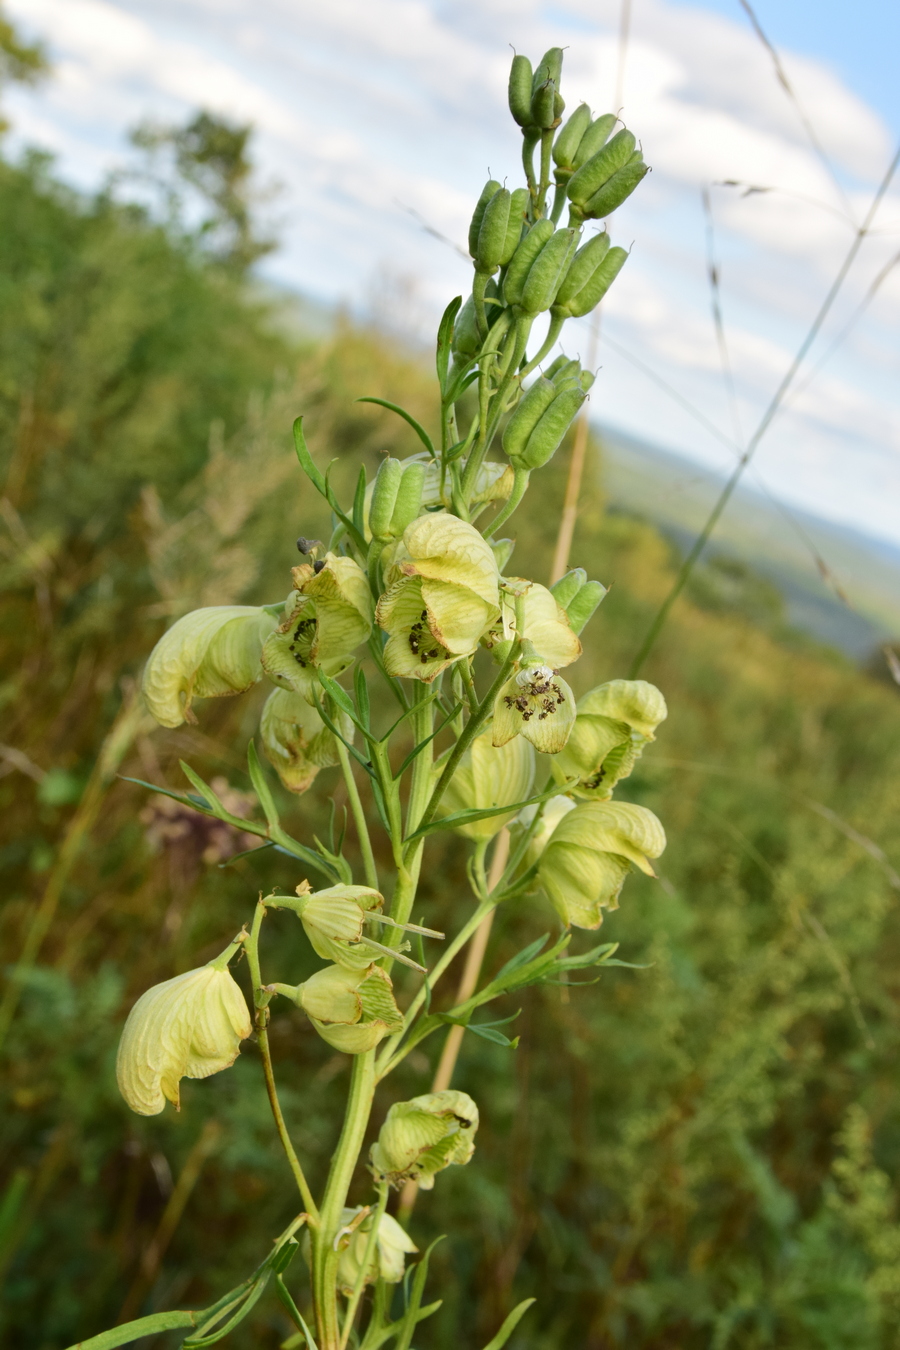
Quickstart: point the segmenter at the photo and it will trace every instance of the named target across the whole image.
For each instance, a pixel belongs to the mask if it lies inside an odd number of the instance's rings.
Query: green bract
[[[352,662],[355,649],[369,636],[372,626],[372,600],[366,575],[352,558],[328,553],[323,560],[292,568],[295,594],[287,601],[285,622],[266,640],[262,654],[263,669],[272,681],[313,701],[313,693],[319,689],[317,669],[334,676]]]
[[[162,1112],[166,1098],[179,1109],[179,1085],[181,1078],[203,1079],[230,1066],[238,1055],[241,1041],[251,1034],[251,1022],[244,996],[229,972],[227,962],[241,944],[235,942],[217,960],[152,987],[137,1000],[128,1017],[118,1047],[116,1074],[120,1092],[131,1109],[140,1115],[153,1115]]]
[[[516,673],[501,689],[495,701],[493,719],[493,745],[500,747],[520,733],[542,753],[557,755],[565,745],[575,718],[575,698],[570,688],[549,665],[529,665]]]
[[[668,716],[665,701],[659,690],[645,681],[616,680],[597,687],[579,700],[574,728],[564,749],[551,766],[559,781],[578,779],[577,786],[572,789],[578,796],[602,800],[610,797],[616,784],[630,774],[645,745],[654,739],[655,729]]]
[[[601,925],[603,908],[614,909],[631,862],[650,877],[655,875],[649,859],[662,855],[666,841],[662,825],[651,811],[636,805],[614,802],[583,802],[562,817],[545,847],[539,862],[539,881],[565,924],[592,930]]]
[[[379,1279],[390,1284],[398,1283],[404,1276],[406,1255],[419,1250],[398,1222],[387,1213],[380,1215],[374,1251],[363,1279],[364,1285],[374,1284]],[[354,1222],[363,1211],[362,1207],[343,1209],[341,1219],[341,1231],[350,1235],[339,1240],[347,1245],[342,1247],[337,1276],[339,1287],[346,1296],[352,1293],[366,1257],[369,1237],[375,1217],[371,1215],[361,1222]]]
[[[287,689],[275,689],[264,704],[260,722],[260,735],[265,754],[276,769],[284,786],[297,794],[306,791],[321,768],[333,766],[339,762],[334,735],[326,726],[316,709],[301,696]],[[346,739],[352,741],[354,728],[348,716],[336,709],[333,719]]]
[[[534,780],[535,758],[532,745],[518,737],[499,748],[493,746],[491,729],[476,737],[461,759],[442,799],[441,814],[449,814],[468,809],[486,809],[517,803],[528,797]],[[491,839],[512,817],[513,813],[503,813],[470,823],[456,826],[458,832],[471,839]]]
[[[260,660],[263,644],[278,622],[261,608],[244,606],[205,607],[189,613],[175,623],[156,644],[145,667],[142,690],[148,710],[160,725],[172,728],[196,720],[191,708],[193,698],[217,697],[237,694],[249,688],[262,677]]]
[[[371,1168],[376,1177],[397,1186],[408,1180],[416,1180],[421,1188],[427,1190],[433,1187],[435,1174],[450,1165],[468,1163],[474,1151],[474,1137],[479,1121],[478,1109],[471,1097],[461,1091],[448,1090],[424,1095],[391,1107],[371,1152]]]
[[[494,554],[481,534],[471,525],[454,516],[438,513],[421,517],[404,532],[402,549],[395,557],[386,573],[386,589],[376,609],[377,622],[389,635],[383,652],[388,674],[430,682],[453,661],[474,652],[484,631],[499,615],[499,574]]]

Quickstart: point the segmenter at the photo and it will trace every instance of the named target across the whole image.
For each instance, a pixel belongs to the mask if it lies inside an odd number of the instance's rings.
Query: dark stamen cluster
[[[524,722],[528,722],[536,712],[539,720],[544,720],[556,712],[558,706],[564,703],[565,697],[556,682],[551,679],[544,682],[533,680],[524,686],[525,692],[517,696],[505,695],[504,700],[508,708],[515,707],[520,713]]]
[[[411,653],[418,658],[423,665],[430,660],[440,660],[442,653],[439,647],[432,646],[433,638],[427,626],[427,612],[423,610],[418,621],[411,626],[408,641]]]
[[[296,662],[305,669],[309,662],[301,656],[294,646],[299,642],[311,643],[316,625],[315,617],[308,617],[300,620],[294,632],[291,645],[292,653]]]

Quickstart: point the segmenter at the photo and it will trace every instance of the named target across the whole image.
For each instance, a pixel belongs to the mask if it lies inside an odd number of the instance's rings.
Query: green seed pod
[[[526,212],[530,194],[526,188],[518,188],[511,193],[507,231],[500,262],[501,266],[507,265],[513,256],[520,241],[526,217]]]
[[[390,524],[390,534],[395,537],[401,536],[405,530],[420,515],[425,477],[425,464],[415,462],[404,469],[397,495]]]
[[[469,228],[468,241],[470,255],[475,257],[477,250],[480,229],[487,205],[497,192],[502,188],[502,184],[495,180],[488,180],[477,202]]]
[[[557,374],[570,364],[570,359],[563,354],[559,354],[544,372],[545,379],[554,380]]]
[[[567,195],[576,206],[583,206],[611,177],[628,163],[635,151],[636,141],[633,133],[623,128],[605,146],[582,165],[568,182]]]
[[[588,371],[582,371],[579,380],[580,386],[584,393],[588,393],[595,382],[596,378],[595,373]]]
[[[635,153],[627,164],[613,175],[587,202],[581,209],[585,218],[605,218],[614,212],[633,192],[649,171],[649,166],[645,164],[639,151]]]
[[[511,194],[506,188],[500,188],[486,205],[478,232],[477,245],[473,255],[477,272],[482,273],[493,274],[499,266],[504,253],[509,223]]]
[[[505,429],[502,440],[503,449],[510,459],[519,460],[524,453],[529,437],[543,414],[550,406],[557,394],[554,384],[548,379],[541,377],[535,381],[525,393]]]
[[[564,171],[573,172],[576,166],[576,154],[581,141],[586,131],[591,124],[591,110],[587,104],[582,103],[569,118],[559,132],[555,140],[552,151],[553,158],[558,168]],[[557,173],[557,182],[561,176]]]
[[[388,456],[382,461],[377,473],[369,513],[369,527],[374,538],[383,539],[390,537],[390,523],[403,473],[403,468],[399,460]]]
[[[529,437],[523,452],[515,461],[516,465],[530,469],[540,468],[548,462],[556,452],[571,424],[585,400],[586,396],[580,386],[575,388],[568,387],[555,394],[553,401],[543,414]]]
[[[462,362],[477,354],[481,346],[481,340],[478,335],[477,328],[474,301],[470,294],[458,314],[453,329],[451,348],[454,356]]]
[[[508,89],[508,99],[510,112],[519,126],[523,128],[531,126],[531,106],[533,75],[530,61],[525,56],[515,55],[511,66]]]
[[[558,125],[559,117],[557,110],[558,103],[562,101],[555,86],[552,81],[547,80],[536,89],[531,102],[531,116],[533,125],[541,130],[549,130]]]
[[[541,250],[556,231],[552,220],[542,218],[535,223],[519,244],[511,258],[502,289],[503,298],[507,305],[521,304],[522,293],[531,267]]]
[[[608,234],[604,232],[592,237],[577,251],[559,288],[555,302],[557,306],[564,306],[577,295],[589,280],[608,252],[610,243]]]
[[[554,372],[552,378],[554,386],[558,392],[567,387],[576,385],[580,386],[581,370],[580,362],[576,359],[569,359],[562,362]]]
[[[564,609],[568,610],[568,606],[587,581],[587,572],[580,567],[569,571],[557,582],[550,588],[551,592],[556,600]]]
[[[613,114],[606,114],[595,119],[587,129],[578,146],[575,158],[575,167],[577,170],[604,146],[617,122],[617,117]]]
[[[575,634],[580,634],[595,611],[607,594],[607,588],[597,581],[589,581],[584,584],[571,602],[565,607],[571,625]]]
[[[579,231],[572,229],[557,230],[543,247],[530,268],[522,292],[520,304],[524,312],[529,315],[536,315],[551,307],[578,245]]]
[[[541,85],[548,81],[552,81],[558,90],[560,86],[563,57],[563,49],[559,47],[553,47],[546,52],[535,70],[532,82],[532,96]]]
[[[610,248],[585,285],[566,303],[557,302],[553,309],[554,316],[563,318],[580,317],[592,311],[606,293],[627,260],[628,254],[624,249],[615,246]]]

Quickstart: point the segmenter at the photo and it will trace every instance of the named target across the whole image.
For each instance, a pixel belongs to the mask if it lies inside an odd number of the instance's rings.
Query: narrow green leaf
[[[398,781],[409,766],[418,756],[440,733],[453,719],[463,705],[457,704],[453,711],[444,719],[432,733],[411,750],[393,776],[394,780]]]
[[[296,454],[303,470],[321,495],[327,499],[329,494],[325,479],[313,461],[306,443],[302,425],[303,421],[302,416],[296,418],[293,424],[293,434]]]
[[[186,1338],[182,1345],[182,1350],[200,1350],[219,1341],[244,1320],[263,1294],[271,1273],[269,1268],[265,1267],[252,1286],[249,1293],[238,1308],[228,1320],[208,1334],[204,1334],[205,1325],[200,1328],[197,1335]],[[217,1319],[223,1314],[218,1314]]]
[[[436,348],[436,368],[440,387],[443,394],[446,383],[451,354],[453,332],[455,320],[462,305],[462,296],[457,296],[449,303],[443,314],[438,328]]]
[[[360,469],[357,482],[352,511],[353,522],[360,535],[364,537],[365,529],[365,517],[364,513],[367,482],[365,466]]]
[[[335,737],[342,742],[350,754],[361,766],[368,775],[374,778],[374,770],[371,764],[356,748],[352,743],[345,738],[328,714],[322,701],[313,690],[315,706],[325,724]]]
[[[222,863],[217,864],[218,869],[224,869],[239,861],[250,857],[260,852],[274,847],[273,841],[269,840],[253,848],[233,855]]]
[[[68,1350],[113,1350],[149,1335],[169,1330],[196,1326],[204,1314],[200,1312],[186,1311],[172,1311],[153,1314],[122,1325],[70,1346]]]
[[[248,744],[247,755],[249,775],[255,792],[270,827],[277,827],[279,823],[279,814],[255,746],[255,742],[252,738]]]
[[[319,682],[337,706],[349,716],[353,722],[360,730],[364,729],[359,719],[356,707],[346,690],[336,681],[325,673],[322,669],[318,667],[317,672]]]
[[[508,1316],[495,1336],[483,1350],[502,1350],[512,1333],[527,1310],[537,1301],[533,1297],[522,1300]]]
[[[412,1335],[419,1318],[419,1312],[431,1255],[437,1244],[443,1240],[443,1236],[435,1239],[430,1245],[416,1267],[409,1302],[404,1315],[400,1320],[395,1350],[409,1350]]]
[[[502,981],[505,976],[510,975],[535,958],[549,939],[549,933],[536,939],[505,963],[494,978],[494,983]]]
[[[355,401],[376,404],[394,412],[402,418],[411,426],[430,455],[433,459],[437,458],[435,449],[431,440],[427,433],[413,416],[400,406],[389,401],[374,397],[362,397]]]
[[[212,788],[183,760],[178,760],[182,771],[208,805],[210,810],[217,815],[221,813],[227,814],[225,808]]]
[[[290,858],[299,860],[323,874],[333,883],[341,881],[341,877],[337,870],[324,858],[314,851],[301,844],[279,829],[273,843],[274,850]]]
[[[366,733],[370,728],[371,723],[370,712],[370,703],[367,680],[362,664],[357,664],[354,674],[354,686],[356,697],[356,702],[362,730]]]
[[[186,795],[146,781],[138,778],[120,775],[121,780],[130,783],[141,786],[160,795],[166,796],[184,805],[193,806],[193,803]]]
[[[552,796],[560,794],[561,789],[557,783],[540,793],[517,803],[483,809],[469,809],[431,820],[404,839],[404,844],[408,844],[420,837],[437,830],[454,828],[455,826],[470,823],[502,814],[516,813],[528,805],[541,802]]]
[[[308,1350],[318,1350],[317,1346],[312,1334],[286,1286],[281,1275],[276,1274],[276,1294],[291,1318],[302,1334]]]

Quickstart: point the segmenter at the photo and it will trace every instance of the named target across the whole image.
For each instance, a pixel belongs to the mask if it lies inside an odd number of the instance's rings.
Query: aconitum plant
[[[404,410],[388,404],[414,428],[425,449],[406,460],[384,458],[372,483],[361,469],[353,502],[341,502],[309,452],[299,417],[293,433],[301,469],[332,510],[328,544],[302,538],[287,600],[263,606],[204,607],[175,622],[148,658],[143,687],[147,708],[165,728],[195,720],[194,700],[239,694],[263,679],[272,687],[261,716],[259,747],[287,790],[302,795],[325,767],[340,767],[358,837],[363,876],[357,878],[339,846],[297,840],[286,829],[258,748],[251,740],[247,765],[259,807],[257,820],[234,816],[212,787],[184,765],[192,790],[177,801],[277,847],[283,862],[283,889],[260,898],[240,934],[224,934],[219,958],[144,992],[126,1020],[116,1066],[121,1093],[133,1111],[150,1116],[179,1103],[179,1081],[225,1071],[254,1032],[274,1121],[298,1192],[298,1214],[279,1236],[259,1233],[261,1264],[210,1308],[153,1314],[95,1337],[83,1349],[107,1350],[164,1329],[186,1328],[185,1350],[213,1345],[250,1314],[261,1297],[278,1297],[298,1330],[288,1344],[314,1350],[408,1350],[417,1326],[441,1305],[423,1303],[428,1263],[407,1231],[413,1186],[428,1191],[446,1168],[471,1163],[480,1119],[476,1096],[441,1083],[389,1108],[367,1157],[360,1157],[381,1084],[414,1048],[468,1031],[504,1043],[505,1035],[475,1012],[512,991],[615,961],[611,942],[571,955],[572,928],[597,930],[633,865],[649,874],[666,841],[653,813],[612,796],[667,713],[661,693],[643,681],[613,680],[576,701],[562,673],[581,655],[580,633],[606,592],[576,568],[550,589],[510,571],[511,540],[498,537],[537,472],[553,457],[586,398],[594,377],[563,355],[542,369],[568,318],[592,312],[627,259],[624,250],[585,226],[610,216],[648,172],[631,132],[582,105],[562,124],[561,50],[551,49],[536,68],[517,54],[510,75],[509,108],[522,131],[525,185],[513,190],[490,180],[477,201],[468,238],[475,272],[470,297],[451,301],[438,328],[436,358],[441,411],[439,444]],[[352,1062],[345,1112],[323,1192],[314,1196],[280,1109],[266,1027],[286,1004],[303,1009],[311,1030]],[[562,925],[556,938],[535,941],[454,1004],[441,987],[450,965],[501,905],[525,895],[552,906]],[[474,903],[457,932],[445,935],[411,920],[424,853],[435,830],[456,831],[472,845],[468,872]],[[322,968],[298,985],[283,966],[261,971],[259,944],[262,922],[300,925]],[[514,1308],[486,1350],[500,1350],[533,1300]],[[244,953],[252,987],[252,1014],[229,966]],[[369,820],[386,835],[391,874],[377,868]],[[536,786],[537,751],[551,758],[547,782]],[[532,326],[546,315],[545,339],[530,353]],[[388,1214],[391,1192],[403,1188],[408,1203]],[[394,700],[392,725],[372,712]],[[347,1205],[353,1179],[364,1204]],[[370,698],[371,681],[382,682],[384,698]]]

